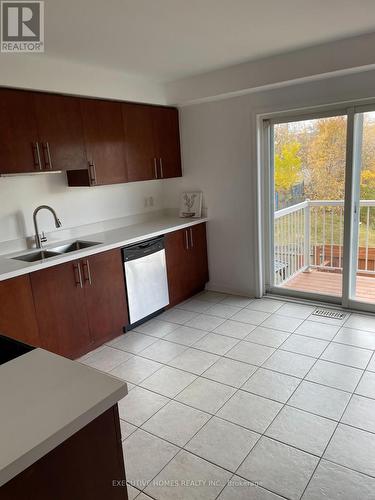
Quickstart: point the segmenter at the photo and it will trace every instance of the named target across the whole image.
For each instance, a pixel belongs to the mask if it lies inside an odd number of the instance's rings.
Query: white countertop
[[[12,259],[12,257],[36,251],[36,249],[21,251],[6,255],[0,255],[0,281],[18,276],[66,262],[116,248],[122,247],[177,230],[192,226],[207,221],[207,218],[186,219],[172,216],[161,216],[159,218],[137,224],[129,225],[125,227],[101,232],[85,236],[81,238],[75,238],[85,241],[99,242],[98,245],[85,249],[30,263]],[[47,249],[64,244],[66,241],[59,241],[49,245],[45,245],[44,249]]]
[[[0,366],[0,487],[52,450],[115,404],[127,394],[127,386],[125,382],[110,375],[102,373],[95,369],[48,352],[42,349],[36,349]]]

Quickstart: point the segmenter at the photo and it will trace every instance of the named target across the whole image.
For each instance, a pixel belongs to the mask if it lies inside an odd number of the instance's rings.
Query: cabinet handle
[[[81,271],[80,264],[79,262],[75,262],[73,265],[75,277],[75,284],[78,288],[78,285],[81,289],[83,288],[82,275]],[[78,275],[78,280],[77,278]]]
[[[163,163],[162,158],[159,158],[160,168],[161,179],[162,178],[164,178],[163,171]]]
[[[186,228],[185,232],[185,236],[186,250],[189,250],[189,243],[188,232]]]
[[[190,238],[191,248],[193,248],[194,247],[193,234],[191,226],[190,229]]]
[[[157,161],[156,157],[155,159],[154,157],[154,171],[155,179],[158,179]]]
[[[52,170],[53,166],[52,167],[52,162],[51,157],[49,144],[47,141],[43,146],[44,155],[44,159],[45,165],[48,169]],[[46,152],[47,154],[47,159],[46,156]]]
[[[84,273],[84,279],[89,282],[90,286],[92,285],[92,281],[91,272],[89,261],[90,260],[86,259],[83,264],[84,271],[86,267],[87,270],[87,278],[85,272]]]
[[[42,170],[41,158],[40,155],[39,144],[40,143],[37,142],[33,143],[33,149],[34,165],[36,168],[37,166],[39,170]]]
[[[89,168],[90,184],[92,185],[97,185],[96,170],[94,162],[89,162]]]

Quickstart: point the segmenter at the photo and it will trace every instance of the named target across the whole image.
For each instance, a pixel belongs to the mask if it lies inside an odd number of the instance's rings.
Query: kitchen
[[[371,244],[372,199],[366,198],[367,218],[356,219],[355,177],[360,175],[356,145],[361,123],[374,106],[374,7],[365,0],[362,7],[307,4],[298,12],[291,0],[283,9],[275,2],[228,3],[205,0],[195,5],[165,0],[100,4],[95,1],[2,2],[2,18],[10,21],[1,25],[0,87],[0,499],[65,499],[262,499],[372,498],[375,482],[375,450],[373,414],[375,410],[375,326],[373,304],[354,300],[356,269],[355,226],[369,230],[365,249]],[[274,211],[278,168],[287,171],[281,200],[308,187],[306,151],[318,128],[310,123],[337,118],[347,120],[344,160],[347,183],[342,201],[321,199],[344,207],[339,240],[330,244],[344,258],[341,269],[331,269],[324,248],[321,266],[315,264],[318,245],[312,247],[314,215],[302,222],[289,206]],[[289,288],[298,275],[305,282],[318,275],[340,281],[340,296]],[[334,211],[330,211],[322,233],[336,237]],[[301,120],[309,120],[303,146],[295,145],[301,138]],[[338,8],[343,8],[343,23],[332,22]],[[276,220],[285,220],[286,232],[277,232]],[[288,166],[299,168],[302,161],[303,181]],[[277,130],[290,126],[281,144]],[[25,36],[28,45],[17,45],[17,36]]]

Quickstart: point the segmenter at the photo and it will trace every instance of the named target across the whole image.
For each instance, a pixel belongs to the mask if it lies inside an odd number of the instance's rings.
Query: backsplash
[[[13,250],[15,243],[24,247],[26,238],[34,235],[33,219],[32,217],[34,209],[41,204],[47,204],[54,208],[63,225],[60,233],[65,232],[67,240],[74,229],[81,226],[88,226],[88,234],[93,233],[91,225],[98,225],[117,223],[112,221],[130,216],[160,211],[163,207],[162,200],[162,181],[148,181],[89,188],[68,188],[64,173],[51,174],[8,177],[0,177],[0,252],[9,247]],[[39,228],[47,233],[55,230],[52,215],[46,211],[41,211],[38,217]]]

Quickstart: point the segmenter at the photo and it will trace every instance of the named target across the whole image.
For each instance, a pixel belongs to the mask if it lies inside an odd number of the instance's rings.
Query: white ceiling
[[[45,1],[46,54],[50,56],[114,69],[164,82],[173,80],[242,62],[375,30],[375,0],[369,0],[49,0]]]

